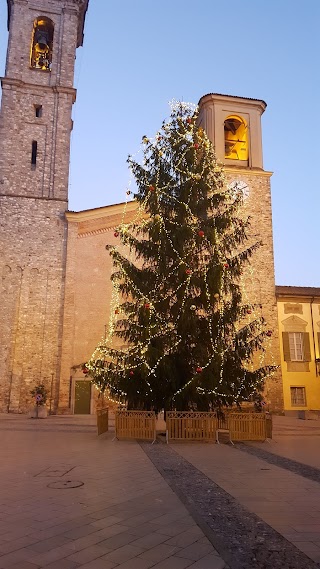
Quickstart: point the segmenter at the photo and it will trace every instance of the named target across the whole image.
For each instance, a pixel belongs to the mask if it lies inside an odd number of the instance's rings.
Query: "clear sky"
[[[276,283],[283,285],[320,286],[319,236],[320,197],[318,168],[320,140],[319,135],[319,112],[320,0],[312,0],[169,0],[90,0],[86,22],[84,46],[77,51],[75,84],[78,94],[73,116],[75,122],[72,141],[69,209],[77,211],[124,201],[129,176],[126,160],[128,154],[138,152],[142,135],[153,136],[169,112],[168,102],[174,98],[197,103],[202,95],[212,92],[262,99],[269,105],[263,116],[264,169],[275,172],[271,179],[276,273]],[[6,0],[0,0],[0,71],[3,75],[7,40],[6,27]]]

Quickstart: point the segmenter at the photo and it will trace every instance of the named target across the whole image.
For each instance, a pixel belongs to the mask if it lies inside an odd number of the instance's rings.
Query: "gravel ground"
[[[320,482],[320,470],[314,467],[301,463],[297,461],[274,454],[263,449],[258,448],[244,443],[235,443],[236,448],[247,453],[255,456],[261,459],[270,464],[272,464],[290,471],[294,473],[316,482]]]
[[[163,477],[185,505],[196,522],[231,569],[320,569],[320,564],[314,562],[258,517],[239,504],[236,500],[192,465],[176,453],[173,448],[160,443],[152,445],[145,443],[141,443],[141,447],[156,467]]]

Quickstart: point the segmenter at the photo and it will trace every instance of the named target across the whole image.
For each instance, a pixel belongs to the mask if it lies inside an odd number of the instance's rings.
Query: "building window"
[[[303,333],[299,332],[289,332],[289,341],[290,357],[291,361],[304,361],[303,344]]]
[[[31,161],[32,168],[35,169],[37,160],[37,141],[32,141]]]
[[[284,361],[288,362],[310,362],[311,360],[310,343],[309,334],[305,332],[283,332],[282,334],[283,340]]]
[[[54,27],[54,26],[52,21],[48,18],[44,17],[40,17],[35,20],[32,38],[31,49],[31,67],[46,71],[51,71]]]
[[[291,405],[294,406],[305,407],[306,405],[306,400],[305,387],[290,387],[291,399]]]
[[[41,118],[42,116],[42,105],[36,105],[34,106],[35,110],[35,115],[37,118]]]

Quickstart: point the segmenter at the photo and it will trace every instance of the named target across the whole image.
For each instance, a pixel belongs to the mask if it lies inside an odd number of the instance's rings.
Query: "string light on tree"
[[[264,380],[272,371],[272,366],[263,366],[263,345],[270,337],[263,318],[254,304],[247,299],[242,284],[244,267],[250,267],[250,258],[258,247],[257,243],[247,246],[246,232],[250,222],[241,214],[242,195],[231,193],[226,185],[223,171],[216,161],[212,146],[205,133],[197,124],[197,109],[189,104],[172,102],[170,119],[164,123],[154,138],[142,137],[142,161],[129,157],[128,161],[135,181],[135,191],[131,193],[138,205],[133,220],[117,228],[118,245],[107,246],[114,266],[110,324],[107,339],[98,346],[87,366],[95,384],[102,390],[108,390],[111,397],[125,399],[129,408],[151,409],[170,408],[187,409],[189,404],[201,410],[223,407],[246,400],[262,389]],[[258,367],[254,363],[255,354],[259,361]],[[121,318],[116,317],[121,310]]]

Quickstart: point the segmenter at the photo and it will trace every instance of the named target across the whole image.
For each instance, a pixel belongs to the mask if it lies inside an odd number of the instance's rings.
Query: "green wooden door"
[[[76,379],[75,384],[75,399],[74,414],[90,414],[91,392],[91,382],[89,381],[81,380],[77,381]]]

